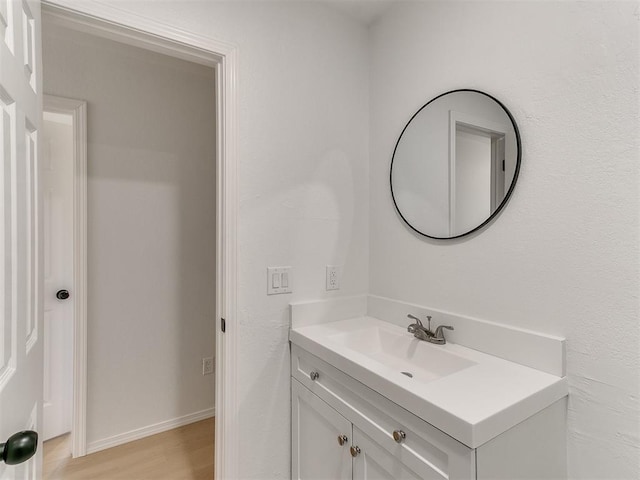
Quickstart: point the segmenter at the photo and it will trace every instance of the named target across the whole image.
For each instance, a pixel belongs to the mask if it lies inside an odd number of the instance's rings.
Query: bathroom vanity
[[[297,479],[473,479],[560,479],[566,477],[565,431],[567,379],[457,344],[435,345],[416,339],[405,328],[365,315],[338,321],[293,327],[290,333],[292,389],[292,478]]]
[[[292,479],[318,479],[545,480],[566,478],[566,394],[564,339],[488,321],[466,317],[372,295],[291,305]],[[442,240],[466,236],[490,224],[505,206],[516,184],[521,164],[520,134],[514,119],[504,104],[487,93],[463,88],[441,94],[424,104],[409,120],[396,142],[390,169],[390,190],[398,215],[408,227],[421,236]]]

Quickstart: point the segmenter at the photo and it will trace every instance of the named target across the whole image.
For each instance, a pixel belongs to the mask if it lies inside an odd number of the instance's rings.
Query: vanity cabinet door
[[[358,428],[354,426],[353,431],[353,445],[355,457],[353,463],[353,480],[446,480],[448,477],[440,472],[435,471],[431,469],[420,468],[418,472],[413,471],[403,460],[402,455],[393,455],[383,448],[370,437]]]
[[[299,480],[352,480],[352,459],[350,452],[352,429],[352,424],[335,410],[297,381],[292,378],[292,479]],[[344,444],[341,446],[339,440]],[[343,436],[347,438],[338,438]]]

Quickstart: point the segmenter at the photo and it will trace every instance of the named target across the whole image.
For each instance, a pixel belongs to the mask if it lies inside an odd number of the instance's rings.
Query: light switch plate
[[[289,265],[284,267],[268,267],[267,272],[267,294],[272,295],[290,293],[292,292],[292,283],[291,268]]]

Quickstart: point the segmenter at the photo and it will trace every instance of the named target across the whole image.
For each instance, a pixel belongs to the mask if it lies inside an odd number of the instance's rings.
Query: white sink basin
[[[328,335],[327,340],[359,353],[365,355],[371,360],[378,362],[416,381],[428,382],[459,371],[477,364],[470,360],[448,352],[439,345],[435,345],[417,339],[407,332],[398,332],[376,326],[366,328]]]
[[[475,448],[565,396],[568,390],[566,379],[540,371],[456,344],[435,345],[415,338],[404,328],[370,317],[358,317],[346,320],[298,327],[290,331],[291,342],[323,360],[463,443],[471,448]]]

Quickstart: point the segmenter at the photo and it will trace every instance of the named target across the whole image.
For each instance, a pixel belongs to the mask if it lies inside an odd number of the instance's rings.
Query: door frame
[[[86,455],[86,409],[87,387],[87,105],[85,101],[44,94],[43,99],[43,110],[72,116],[73,148],[73,288],[71,296],[74,314],[73,323],[73,395],[72,418],[72,454],[74,458]]]
[[[496,136],[505,136],[509,130],[508,126],[480,117],[463,112],[453,110],[449,110],[449,153],[448,157],[449,169],[449,233],[452,237],[460,234],[456,233],[456,217],[455,213],[456,207],[456,134],[458,125],[468,127],[484,134],[493,140]],[[492,193],[494,192],[494,186],[495,180],[492,175],[491,183]],[[493,211],[495,200],[492,195],[491,202]],[[494,173],[494,158],[492,158],[492,174]],[[493,153],[493,143],[492,145],[492,155]]]
[[[71,0],[42,0],[42,11],[48,20],[69,27],[135,46],[213,67],[215,71],[216,93],[216,244],[215,248],[217,265],[216,280],[216,366],[215,479],[238,479],[239,456],[237,383],[237,333],[236,322],[237,300],[237,218],[238,212],[237,189],[237,47],[229,43],[176,28],[172,25],[134,14],[115,5],[96,1],[86,2],[75,2]]]

